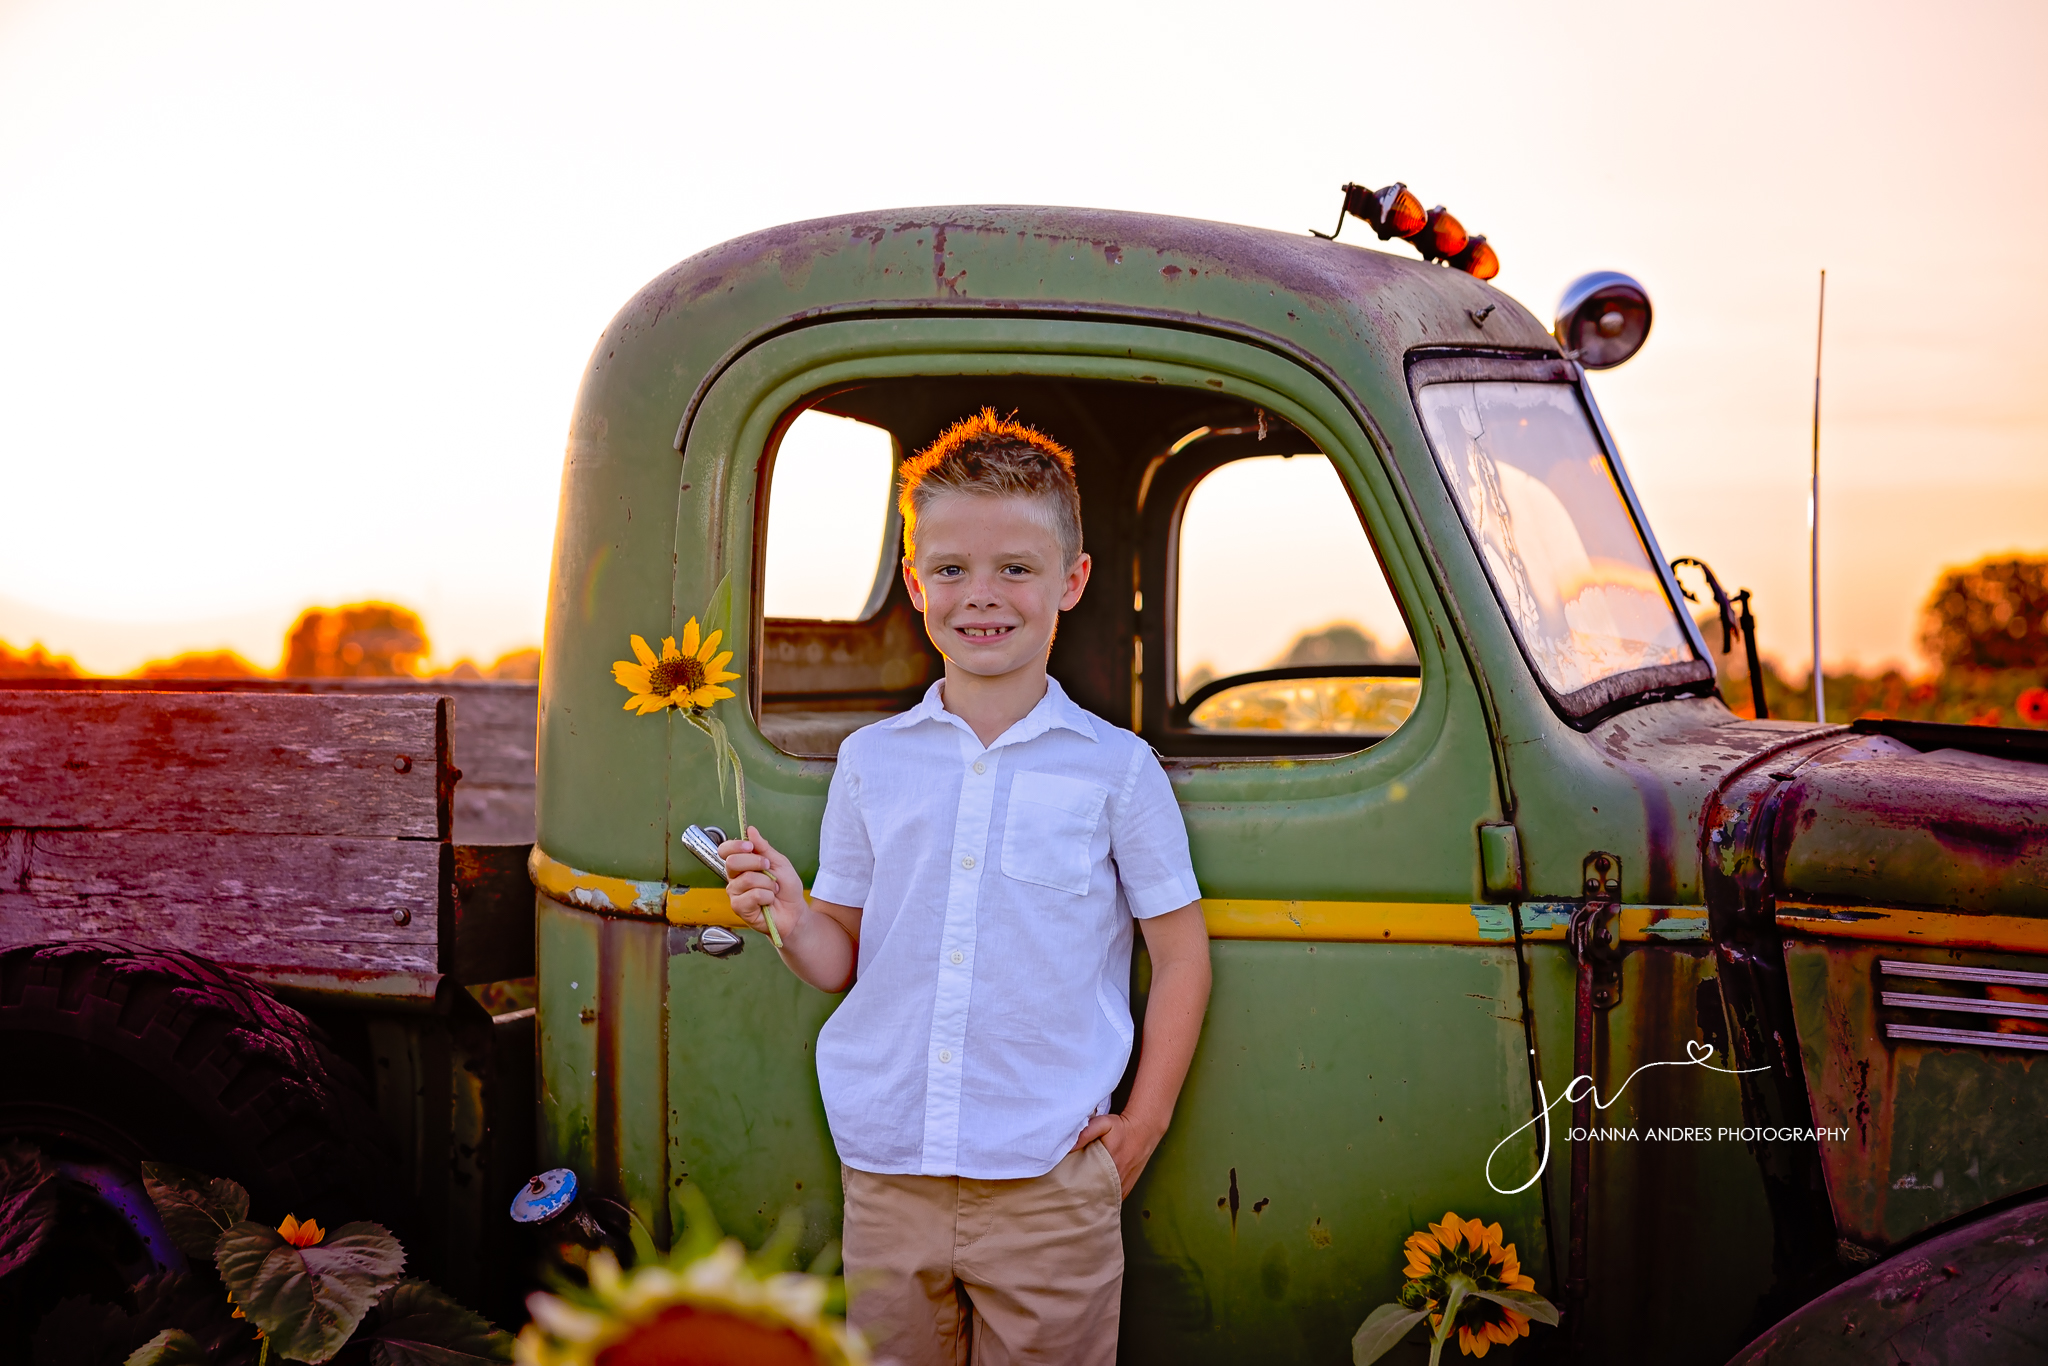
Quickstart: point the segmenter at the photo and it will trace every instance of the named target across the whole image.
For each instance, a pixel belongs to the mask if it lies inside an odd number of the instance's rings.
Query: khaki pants
[[[849,1318],[873,1346],[876,1359],[910,1366],[992,1366],[1037,1362],[1073,1366],[1114,1366],[1124,1263],[1121,1235],[1121,1182],[1105,1146],[1097,1140],[1037,1178],[1002,1180],[873,1174],[841,1166],[845,1198],[844,1259],[851,1301]]]

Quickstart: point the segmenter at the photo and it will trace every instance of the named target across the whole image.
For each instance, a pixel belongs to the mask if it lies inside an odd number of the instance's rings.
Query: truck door
[[[901,590],[886,468],[963,414],[990,405],[1042,428],[1075,451],[1094,581],[1060,628],[1051,670],[1081,705],[1146,737],[1163,756],[1186,816],[1213,946],[1215,988],[1206,1028],[1174,1125],[1127,1204],[1126,1360],[1338,1360],[1360,1320],[1400,1287],[1403,1238],[1449,1211],[1501,1224],[1547,1291],[1540,1193],[1495,1194],[1484,1176],[1489,1151],[1533,1111],[1513,926],[1482,892],[1479,827],[1501,818],[1493,750],[1476,679],[1371,415],[1292,360],[1235,340],[1163,327],[980,317],[826,322],[779,335],[738,356],[707,388],[684,424],[674,619],[729,609],[745,706],[724,704],[749,789],[749,817],[788,850],[808,880],[836,745],[855,726],[911,705],[942,668]],[[831,1006],[759,947],[731,957],[672,952],[666,978],[668,1184],[697,1180],[730,1230],[758,1240],[784,1207],[808,1211],[813,1247],[837,1230],[837,1167],[817,1097],[810,1043]],[[726,814],[706,747],[685,736],[670,745],[670,883],[671,939],[728,917],[723,897],[674,840],[685,825]],[[795,531],[823,496],[842,505],[836,563],[818,565],[819,536]],[[778,584],[836,584],[807,603]],[[1142,952],[1133,967],[1139,1012],[1147,974]]]

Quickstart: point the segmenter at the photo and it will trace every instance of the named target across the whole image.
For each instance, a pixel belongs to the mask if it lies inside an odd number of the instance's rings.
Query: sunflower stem
[[[1443,1348],[1455,1333],[1457,1317],[1469,1292],[1476,1284],[1463,1273],[1453,1273],[1445,1277],[1445,1284],[1448,1292],[1440,1325],[1432,1341],[1430,1361],[1431,1366],[1436,1366]]]
[[[740,760],[722,720],[710,711],[691,708],[684,711],[685,718],[708,737],[712,744],[721,798],[724,794],[726,767],[730,766],[733,774],[735,795],[739,821],[738,837],[745,838],[748,827],[746,808],[746,791],[744,773]],[[763,906],[763,914],[771,944],[780,952],[784,945],[770,908]]]

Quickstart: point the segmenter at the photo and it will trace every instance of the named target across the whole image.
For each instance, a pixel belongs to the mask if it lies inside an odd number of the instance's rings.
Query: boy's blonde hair
[[[1082,552],[1081,512],[1072,453],[1051,438],[1033,428],[985,408],[952,424],[929,446],[903,464],[900,500],[906,556],[914,559],[916,524],[919,512],[941,491],[994,496],[1023,496],[1038,500],[1046,509],[1048,525],[1060,547],[1063,569],[1071,567]]]

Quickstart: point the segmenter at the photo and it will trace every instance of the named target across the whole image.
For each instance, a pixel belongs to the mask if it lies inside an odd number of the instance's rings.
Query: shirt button
[[[952,1054],[950,1050],[942,1049],[939,1055],[941,1063],[950,1063],[952,1059]]]
[[[955,965],[961,964],[964,960],[964,955],[962,951],[956,950],[950,954],[950,961]]]
[[[981,761],[976,761],[973,766],[973,771],[977,774],[984,774],[986,770],[986,763]]]
[[[962,859],[961,867],[971,870],[975,867],[975,860],[973,856],[967,856]]]

